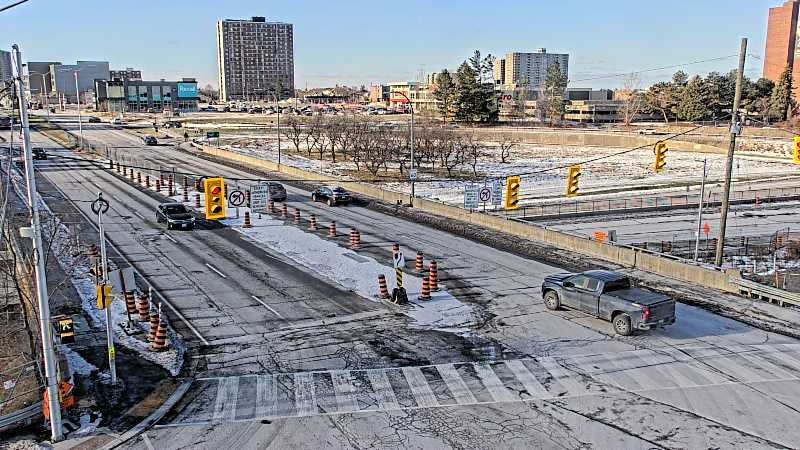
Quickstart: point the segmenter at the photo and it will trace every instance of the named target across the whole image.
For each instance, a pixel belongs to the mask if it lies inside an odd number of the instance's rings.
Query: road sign
[[[111,294],[112,286],[107,284],[97,284],[96,287],[97,297],[97,301],[98,309],[105,309],[111,305],[112,299]]]
[[[111,293],[122,294],[122,286],[125,286],[125,289],[130,292],[134,291],[136,287],[133,268],[128,266],[127,268],[115,270],[109,272],[109,282],[112,287]]]
[[[206,135],[207,139],[215,138],[219,138],[220,136],[220,135],[219,131],[207,131]]]
[[[412,181],[417,179],[417,169],[415,168],[416,169],[411,169],[409,175],[409,179],[412,180]]]
[[[259,184],[251,188],[251,207],[252,211],[257,212],[265,212],[268,205],[269,193],[269,184],[266,182],[259,182]]]
[[[231,206],[238,207],[244,205],[246,201],[246,197],[244,192],[240,190],[232,190],[229,196],[229,202]]]
[[[116,354],[115,348],[116,347],[112,346],[108,348],[108,354],[111,359],[115,358]]]
[[[492,199],[492,193],[493,195],[492,189],[488,187],[485,187],[479,190],[479,198],[481,202],[486,203],[491,201]]]
[[[66,318],[58,320],[58,331],[60,339],[62,344],[73,343],[75,334],[73,319],[71,318]]]
[[[476,184],[466,184],[464,190],[464,207],[467,209],[477,209],[479,201],[479,186]]]
[[[405,263],[404,256],[402,252],[398,252],[394,254],[393,259],[393,267],[396,268],[400,268],[405,267]]]
[[[502,182],[499,180],[494,180],[492,187],[492,199],[491,203],[495,206],[500,206],[502,203]]]

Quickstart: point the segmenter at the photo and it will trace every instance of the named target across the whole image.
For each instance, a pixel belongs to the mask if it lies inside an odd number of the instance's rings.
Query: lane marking
[[[211,265],[207,263],[205,265],[216,273],[223,278],[227,278],[228,277]]]
[[[141,215],[141,214],[136,211],[132,211],[132,213],[141,219],[144,220],[144,216]]]
[[[257,297],[253,295],[251,295],[251,297],[262,305],[273,313],[278,317],[285,320],[285,318],[281,316],[278,312],[267,304]]]
[[[142,436],[142,439],[148,450],[155,450],[155,449],[146,433],[144,433],[140,436]]]
[[[178,244],[177,240],[176,240],[169,235],[170,234],[164,233],[163,236],[167,238],[169,240],[176,244]]]

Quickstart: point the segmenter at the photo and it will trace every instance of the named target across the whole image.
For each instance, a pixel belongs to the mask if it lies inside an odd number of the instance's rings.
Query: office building
[[[148,112],[159,113],[166,111],[194,112],[198,110],[199,97],[196,79],[192,78],[184,78],[180,81],[174,81],[112,80],[98,79],[94,81],[95,101],[95,107],[97,111],[122,113],[123,112]]]
[[[44,93],[52,93],[52,85],[50,71],[50,67],[53,65],[60,65],[60,62],[26,62],[28,82],[27,84],[30,94],[40,96]]]
[[[110,74],[109,63],[105,61],[77,61],[76,65],[68,65],[57,63],[50,66],[51,93],[55,93],[68,102],[77,102],[75,74],[77,73],[78,82],[77,85],[77,91],[82,95],[86,92],[94,89],[96,79],[108,80]]]
[[[561,71],[568,78],[568,66],[569,54],[563,54],[547,53],[546,49],[541,48],[533,53],[523,53],[515,52],[506,54],[505,58],[496,61],[494,73],[495,84],[501,84],[510,86],[515,85],[524,85],[537,87],[544,85],[549,67],[556,62],[559,63]]]
[[[13,79],[12,67],[11,62],[11,53],[7,51],[0,50],[0,85],[4,84],[4,83]]]
[[[794,96],[795,100],[800,100],[800,64],[795,64],[795,60],[800,56],[800,48],[797,43],[798,31],[798,13],[800,9],[800,0],[788,0],[782,6],[774,7],[769,9],[767,33],[764,56],[763,77],[777,82],[783,72],[789,67],[792,71],[793,76]]]
[[[221,102],[242,100],[246,101],[273,100],[276,96],[281,99],[288,98],[294,95],[293,25],[279,22],[267,22],[264,17],[254,17],[250,20],[221,20],[217,22],[218,77]]]
[[[127,68],[123,70],[111,70],[109,78],[111,80],[136,81],[141,81],[142,79],[141,71],[131,68]]]

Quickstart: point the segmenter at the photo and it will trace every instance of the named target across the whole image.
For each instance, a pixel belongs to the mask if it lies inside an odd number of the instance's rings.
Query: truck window
[[[599,285],[599,280],[591,278],[588,278],[588,280],[585,288],[584,289],[591,291],[596,291]]]
[[[603,291],[605,293],[621,290],[629,289],[631,287],[629,278],[624,278],[622,279],[606,282]]]

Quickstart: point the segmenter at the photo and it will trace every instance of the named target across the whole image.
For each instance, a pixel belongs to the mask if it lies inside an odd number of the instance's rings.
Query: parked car
[[[32,159],[37,160],[47,160],[48,156],[46,152],[43,148],[39,147],[35,147],[33,148],[32,149]]]
[[[581,273],[563,273],[546,277],[542,285],[542,293],[546,307],[552,311],[563,307],[579,310],[594,316],[611,322],[616,333],[625,336],[631,335],[634,330],[646,330],[673,324],[675,320],[675,301],[671,297],[632,286],[630,279],[625,274],[601,270],[594,270]]]
[[[332,207],[341,204],[346,204],[350,202],[351,198],[350,194],[342,187],[337,187],[323,186],[316,189],[312,194],[312,201],[316,202],[319,201],[323,201]]]
[[[185,229],[189,230],[193,229],[195,222],[195,218],[187,208],[181,203],[163,203],[157,206],[156,219],[158,223],[166,223],[168,229]]]
[[[287,194],[285,188],[281,183],[273,182],[268,183],[269,194],[270,198],[274,201],[283,202],[287,200]]]
[[[152,146],[158,145],[158,141],[157,141],[156,137],[150,135],[146,135],[142,137],[142,140],[145,145]]]
[[[97,117],[91,116],[88,118],[88,122],[91,123],[101,123],[101,119]]]

